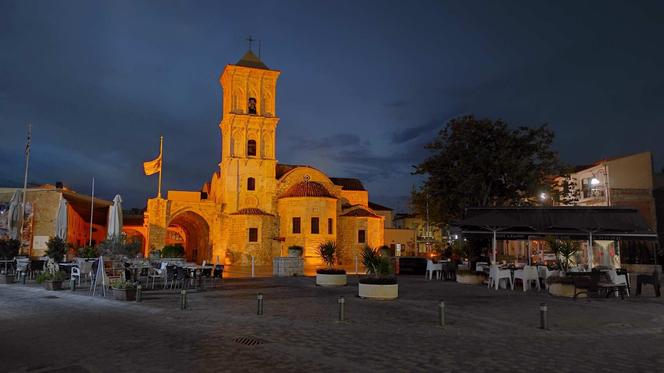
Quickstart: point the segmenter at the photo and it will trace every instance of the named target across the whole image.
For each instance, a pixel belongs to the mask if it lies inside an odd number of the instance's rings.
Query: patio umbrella
[[[67,211],[68,202],[61,196],[58,209],[56,220],[56,236],[66,241],[67,237],[68,220]]]
[[[112,207],[111,205],[109,209],[107,231],[107,238],[114,238],[119,237],[122,231],[122,227],[123,223],[122,218],[122,200],[119,194],[114,197]]]
[[[10,201],[8,212],[8,228],[11,239],[18,239],[20,235],[20,213],[22,205],[22,195],[20,190],[16,189]]]

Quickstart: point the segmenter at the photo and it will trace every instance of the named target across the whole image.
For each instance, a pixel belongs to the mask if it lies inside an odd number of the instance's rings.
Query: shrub
[[[566,240],[559,240],[551,236],[549,236],[545,239],[549,246],[553,251],[562,270],[566,272],[568,271],[571,259],[578,250],[579,252],[580,245],[578,241]]]
[[[63,281],[66,277],[65,273],[61,271],[54,272],[50,272],[44,271],[39,274],[36,279],[36,281],[39,285],[45,281],[52,281],[54,282]]]
[[[321,269],[317,269],[316,272],[318,274],[328,274],[332,275],[337,274],[346,274],[346,272],[344,269],[336,268],[319,268]]]
[[[83,258],[95,258],[99,256],[98,254],[98,250],[93,246],[85,246],[78,249],[77,252],[78,257]]]
[[[124,236],[119,236],[102,241],[97,248],[99,253],[106,256],[115,257],[122,257],[133,258],[137,256],[141,249],[141,242],[134,240],[129,240]]]
[[[20,248],[20,241],[13,239],[9,239],[5,240],[0,240],[0,258],[11,259],[18,255]]]
[[[57,263],[58,262],[62,262],[67,249],[67,245],[65,241],[58,237],[52,237],[48,240],[47,245],[46,255]]]
[[[318,253],[328,268],[332,268],[334,264],[335,260],[336,248],[336,243],[333,241],[326,241],[328,242],[321,243],[318,247]]]
[[[164,258],[169,258],[184,257],[184,253],[185,253],[184,247],[180,244],[175,244],[171,245],[167,245],[162,248],[161,252],[161,256]]]
[[[124,280],[118,279],[113,279],[115,280],[111,280],[110,285],[113,289],[133,289],[134,285],[130,282],[128,282]]]
[[[304,248],[301,246],[297,245],[293,245],[288,247],[288,255],[291,256],[291,252],[296,253],[297,253],[296,257],[301,257],[303,252],[304,252]]]
[[[380,278],[387,277],[393,274],[393,270],[392,265],[389,258],[380,255],[378,251],[366,245],[362,252],[362,262],[367,270],[367,275],[368,275],[374,278]]]

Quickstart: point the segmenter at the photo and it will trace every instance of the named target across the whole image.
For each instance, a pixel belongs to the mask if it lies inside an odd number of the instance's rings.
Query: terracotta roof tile
[[[334,198],[325,187],[321,184],[317,182],[309,181],[305,181],[292,185],[282,196],[281,194],[280,198],[296,197],[321,197]]]
[[[366,209],[362,208],[357,208],[341,215],[341,216],[352,217],[373,217],[378,218],[379,216],[373,213]]]
[[[272,216],[274,215],[265,212],[260,209],[256,208],[244,208],[230,214],[231,215],[265,215]]]
[[[359,179],[353,178],[341,178],[333,177],[329,179],[336,185],[342,186],[342,190],[364,191],[365,189],[362,183]]]

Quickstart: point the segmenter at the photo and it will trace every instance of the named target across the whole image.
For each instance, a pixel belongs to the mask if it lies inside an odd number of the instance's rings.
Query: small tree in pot
[[[363,298],[383,299],[385,300],[398,298],[398,283],[394,273],[393,267],[389,257],[380,255],[379,251],[367,246],[362,250],[362,262],[366,269],[367,276],[359,280],[359,296]]]
[[[560,267],[563,272],[566,273],[568,272],[571,259],[580,249],[580,245],[578,241],[568,240],[559,240],[551,236],[546,238],[546,241],[554,253],[558,261]]]
[[[53,258],[49,258],[45,266],[44,271],[39,274],[36,279],[37,283],[44,284],[45,289],[53,291],[54,290],[62,290],[62,282],[66,276],[64,272],[60,271],[58,265]]]
[[[335,241],[326,241],[328,242],[321,243],[318,248],[318,254],[326,265],[326,268],[319,268],[316,272],[316,284],[322,286],[338,286],[347,284],[347,278],[346,271],[341,268],[333,268],[334,264],[337,260],[337,247]]]
[[[118,279],[113,279],[110,284],[112,289],[113,295],[114,300],[128,301],[134,301],[136,296],[136,289],[132,283],[124,280]]]
[[[64,261],[65,254],[67,250],[67,246],[66,242],[62,239],[58,237],[51,237],[46,244],[47,246],[46,255],[57,263]]]

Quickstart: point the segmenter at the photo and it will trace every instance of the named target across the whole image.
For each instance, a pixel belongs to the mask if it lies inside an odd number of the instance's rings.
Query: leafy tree
[[[525,127],[511,128],[503,120],[477,119],[472,116],[465,116],[450,120],[440,132],[435,140],[426,146],[431,152],[428,158],[415,167],[414,173],[429,176],[423,185],[412,194],[412,202],[418,212],[423,213],[427,200],[431,219],[439,223],[461,218],[466,207],[495,206],[516,206],[533,204],[539,192],[550,190],[550,183],[546,181],[548,176],[559,174],[560,163],[556,152],[550,148],[555,134],[545,125],[534,128]]]
[[[184,247],[180,244],[174,244],[172,245],[167,245],[162,248],[161,253],[161,257],[165,258],[169,258],[184,257],[185,252]]]
[[[110,238],[100,242],[97,248],[98,253],[107,256],[119,258],[120,257],[133,258],[137,256],[141,249],[141,242],[134,240],[130,240],[123,236],[117,236],[119,237]]]
[[[570,206],[574,206],[578,203],[580,194],[575,179],[568,174],[556,179],[553,183],[552,188],[552,196],[553,200],[562,205]]]
[[[66,242],[62,239],[56,236],[49,239],[46,244],[47,246],[46,255],[57,263],[63,261],[67,248]]]

